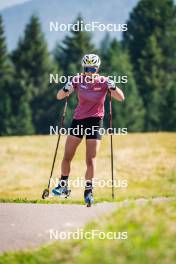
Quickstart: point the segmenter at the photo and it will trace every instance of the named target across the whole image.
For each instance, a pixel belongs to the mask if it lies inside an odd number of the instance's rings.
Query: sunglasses
[[[97,68],[91,67],[85,67],[84,70],[84,72],[91,73],[95,73],[97,70]]]

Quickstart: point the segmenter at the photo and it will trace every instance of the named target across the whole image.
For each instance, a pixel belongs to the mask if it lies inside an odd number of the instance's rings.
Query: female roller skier
[[[97,129],[103,126],[104,108],[104,103],[108,91],[110,91],[112,96],[119,101],[124,101],[124,93],[118,88],[117,88],[114,82],[106,77],[98,75],[98,71],[101,63],[99,56],[94,54],[86,54],[82,60],[83,74],[73,78],[71,82],[67,82],[65,86],[58,92],[57,99],[60,100],[71,94],[72,92],[76,92],[78,99],[78,104],[75,109],[73,119],[71,125],[70,133],[67,137],[64,155],[61,166],[61,177],[58,186],[51,191],[55,196],[67,193],[68,189],[68,179],[70,172],[70,165],[78,146],[81,142],[84,135],[86,136],[86,165],[87,167],[85,175],[85,184],[84,199],[87,204],[91,204],[93,202],[92,181],[95,175],[96,156],[100,146],[101,135]],[[74,133],[74,128],[78,127],[78,133]]]

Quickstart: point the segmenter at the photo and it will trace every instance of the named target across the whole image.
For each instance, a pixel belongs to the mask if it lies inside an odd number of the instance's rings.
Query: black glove
[[[72,81],[71,83],[70,81],[66,83],[63,89],[64,92],[71,92],[69,91],[73,88]]]
[[[108,80],[107,82],[108,90],[114,90],[115,92],[116,88],[116,85],[114,81],[109,79]]]

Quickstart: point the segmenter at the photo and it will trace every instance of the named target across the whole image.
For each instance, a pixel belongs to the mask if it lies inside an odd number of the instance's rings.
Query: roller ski
[[[94,202],[93,194],[92,189],[93,189],[92,187],[92,183],[89,183],[89,181],[86,185],[84,193],[84,200],[87,206],[87,207],[91,207],[91,206]]]
[[[57,187],[53,189],[52,190],[52,196],[56,197],[59,196],[64,196],[66,198],[70,196],[71,190],[68,189],[68,180],[60,180],[60,181]]]

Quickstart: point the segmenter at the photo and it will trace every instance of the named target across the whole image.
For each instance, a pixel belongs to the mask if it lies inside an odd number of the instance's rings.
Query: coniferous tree
[[[64,74],[70,74],[69,71],[70,64],[74,64],[76,71],[76,73],[81,71],[81,64],[80,62],[82,57],[87,53],[93,53],[95,52],[95,48],[93,44],[91,42],[91,36],[89,32],[81,31],[82,30],[75,31],[71,30],[70,34],[66,36],[62,43],[62,44],[57,45],[55,51],[55,56],[56,62],[60,65],[64,72]],[[78,16],[73,24],[77,23],[77,22],[81,23],[82,22],[83,24],[83,19],[81,15],[78,15]]]
[[[111,40],[109,32],[107,32],[102,40],[100,44],[100,54],[103,59],[103,56],[107,54],[109,48],[111,43]]]
[[[29,135],[34,133],[35,132],[32,120],[32,113],[29,101],[28,95],[28,91],[26,91],[26,89],[27,85],[25,81],[25,77],[21,78],[16,77],[16,73],[14,73],[14,80],[13,85],[10,92],[12,111],[12,118],[11,127],[12,129],[11,134],[14,135]]]
[[[12,57],[15,66],[16,72],[16,77],[23,80],[25,84],[25,101],[26,99],[25,108],[28,102],[30,104],[32,115],[32,119],[35,129],[37,133],[47,133],[49,130],[48,126],[51,121],[48,117],[49,115],[53,120],[53,118],[49,113],[50,107],[52,107],[52,103],[54,103],[56,91],[53,85],[49,85],[49,74],[55,72],[55,69],[52,64],[49,52],[48,53],[47,45],[42,32],[40,23],[38,17],[33,15],[27,25],[25,30],[24,37],[19,41],[17,49],[13,52]]]
[[[115,76],[116,78],[124,76],[127,76],[127,83],[122,83],[122,79],[120,84],[115,84],[121,88],[122,88],[126,98],[124,102],[120,103],[116,101],[113,102],[113,126],[118,128],[119,127],[127,127],[128,131],[134,132],[143,130],[143,121],[144,113],[143,104],[138,92],[136,86],[132,71],[132,68],[130,64],[128,55],[126,51],[122,49],[121,45],[115,38],[111,43],[109,49],[105,58],[105,62],[103,70],[106,75]],[[106,123],[107,125],[107,118]]]
[[[12,81],[11,77],[12,71],[12,65],[10,64],[9,57],[7,53],[6,41],[5,40],[3,24],[2,18],[0,15],[0,95],[1,99],[0,108],[0,135],[6,135],[11,134],[11,130],[12,112],[11,106],[10,89]]]
[[[175,41],[176,33],[176,8],[172,0],[154,1],[152,0],[141,0],[131,13],[128,23],[128,31],[124,33],[124,44],[128,47],[135,74],[135,78],[146,110],[145,119],[145,130],[163,130],[174,129],[174,125],[171,129],[171,122],[173,125],[176,118],[174,103],[176,97],[173,101],[169,99],[170,95],[175,96],[173,89],[173,84],[176,78],[175,75],[175,66],[176,57],[175,59],[176,49]]]
[[[139,60],[140,69],[143,74],[143,81],[145,85],[140,89],[146,111],[145,120],[145,129],[148,131],[157,131],[161,130],[161,105],[163,98],[164,91],[162,91],[163,87],[161,83],[165,82],[165,73],[161,66],[163,59],[161,48],[159,46],[154,35],[152,35],[148,40],[148,42],[142,52],[141,57]]]

